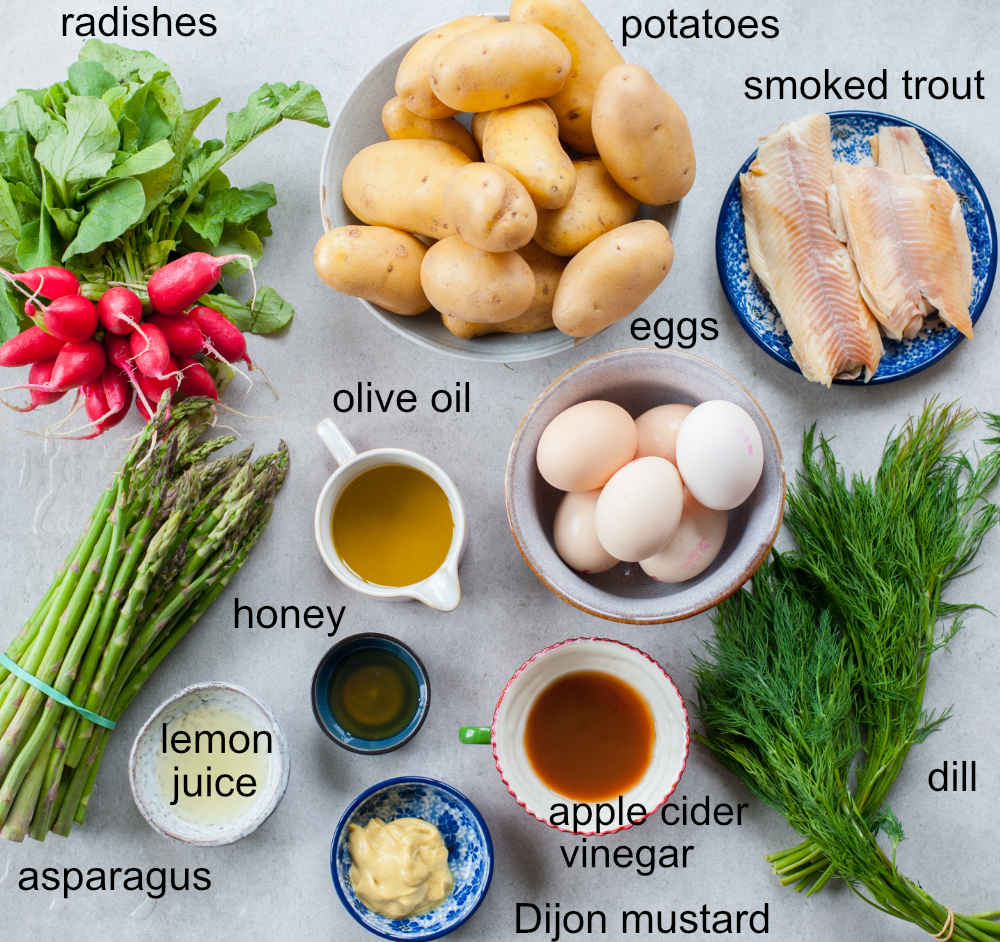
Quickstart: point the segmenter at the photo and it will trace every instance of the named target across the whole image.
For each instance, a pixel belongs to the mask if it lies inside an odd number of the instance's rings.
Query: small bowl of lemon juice
[[[232,843],[252,833],[274,812],[286,789],[289,772],[288,745],[270,709],[241,687],[223,683],[204,683],[185,688],[162,704],[147,720],[134,741],[129,762],[130,785],[137,808],[150,825],[161,834],[192,845],[215,846]]]

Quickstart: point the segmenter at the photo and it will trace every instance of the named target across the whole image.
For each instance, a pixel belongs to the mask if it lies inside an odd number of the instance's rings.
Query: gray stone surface
[[[325,134],[311,127],[285,126],[267,135],[228,168],[235,182],[275,181],[280,200],[261,278],[277,285],[299,310],[293,329],[281,339],[253,339],[250,346],[282,392],[277,403],[260,385],[241,403],[239,381],[227,401],[258,418],[222,417],[265,448],[282,436],[290,442],[294,466],[269,531],[228,592],[137,698],[108,748],[87,823],[66,840],[0,846],[0,908],[3,939],[325,940],[369,938],[341,908],[327,872],[330,834],[343,808],[360,790],[383,778],[408,772],[441,777],[469,794],[488,819],[497,849],[494,884],[481,910],[456,939],[513,940],[516,901],[607,910],[609,938],[619,938],[614,915],[623,908],[755,909],[770,903],[770,937],[785,942],[856,938],[903,942],[920,934],[865,907],[839,885],[808,901],[777,885],[762,856],[794,841],[793,833],[696,745],[678,794],[752,803],[743,828],[667,828],[652,824],[609,840],[613,844],[695,844],[689,869],[653,874],[566,869],[558,849],[570,841],[530,820],[505,793],[487,749],[458,746],[455,729],[462,723],[487,722],[505,680],[525,658],[551,641],[582,634],[606,635],[638,645],[663,662],[689,697],[692,652],[711,631],[707,616],[660,628],[631,628],[590,620],[549,594],[524,565],[508,533],[503,504],[503,461],[517,423],[540,388],[581,358],[632,343],[623,324],[574,353],[531,364],[479,366],[419,351],[374,322],[355,301],[331,294],[312,273],[311,251],[320,230],[316,183]],[[772,418],[794,473],[802,427],[817,420],[853,469],[871,470],[885,434],[932,394],[995,410],[1000,402],[995,299],[976,334],[939,365],[905,382],[874,388],[818,389],[769,359],[739,330],[718,287],[713,250],[716,213],[729,181],[758,136],[813,107],[803,102],[749,103],[742,97],[743,76],[778,71],[800,75],[823,70],[897,75],[906,67],[943,75],[995,69],[1000,20],[995,6],[973,2],[794,4],[778,0],[764,7],[730,6],[719,13],[778,13],[782,37],[769,41],[636,41],[626,55],[652,70],[688,112],[698,154],[698,179],[681,215],[674,272],[643,308],[652,314],[718,316],[721,337],[695,349],[744,381]],[[417,606],[382,604],[350,594],[326,571],[311,541],[312,504],[332,464],[313,431],[336,389],[360,380],[414,388],[424,400],[437,387],[472,380],[472,414],[344,417],[343,428],[360,446],[397,445],[422,451],[449,470],[466,498],[471,542],[462,570],[466,600],[448,617]],[[273,708],[291,743],[293,775],[283,804],[257,835],[228,848],[193,850],[160,837],[144,823],[129,794],[125,763],[134,733],[159,702],[185,684],[215,679],[243,684]],[[997,621],[978,613],[933,668],[926,705],[955,711],[945,730],[914,751],[892,797],[909,835],[899,852],[900,867],[957,910],[997,907],[1000,743],[994,718]],[[320,86],[334,114],[365,70],[395,45],[436,22],[492,6],[484,0],[429,5],[408,0],[315,5],[296,0],[250,4],[215,0],[218,38],[142,42],[171,63],[190,104],[221,94],[225,108],[236,108],[261,81],[306,79]],[[317,728],[309,707],[309,677],[329,642],[321,632],[247,634],[233,629],[233,597],[248,603],[347,604],[342,633],[376,629],[398,635],[421,653],[435,691],[427,724],[411,745],[388,755],[363,759],[337,749]],[[4,535],[0,556],[7,637],[34,605],[136,428],[134,421],[93,443],[52,443],[28,436],[44,419],[10,414],[0,424]],[[17,890],[18,871],[23,867],[210,867],[212,890],[169,894],[153,906],[134,893],[76,893],[71,899]],[[77,52],[78,41],[59,37],[59,8],[49,3],[32,9],[3,0],[1,95],[60,79]],[[964,155],[994,198],[999,191],[996,102],[907,102],[894,82],[889,100],[874,106],[913,119],[935,131]],[[934,796],[926,786],[928,770],[948,759],[978,759],[979,791],[973,795]],[[962,584],[961,595],[1000,608],[995,573],[1000,544],[994,535],[984,547],[982,567]],[[615,32],[622,7],[594,0],[596,15]],[[644,16],[668,12],[662,3],[628,7]],[[207,129],[222,133],[222,108]]]

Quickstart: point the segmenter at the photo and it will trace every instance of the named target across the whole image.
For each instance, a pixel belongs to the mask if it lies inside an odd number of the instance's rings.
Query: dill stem
[[[837,875],[835,869],[832,864],[828,864],[820,878],[816,881],[806,895],[811,896],[821,891],[829,881]]]
[[[804,863],[813,861],[818,857],[823,856],[822,851],[810,841],[806,841],[788,850],[769,855],[765,858],[773,864],[773,868],[777,874],[781,874]]]

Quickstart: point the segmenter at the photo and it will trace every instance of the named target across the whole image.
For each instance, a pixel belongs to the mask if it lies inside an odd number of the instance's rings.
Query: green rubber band
[[[0,652],[0,665],[6,667],[10,672],[56,701],[62,705],[69,707],[76,711],[83,717],[93,723],[110,730],[115,729],[116,723],[75,703],[65,695],[26,671],[8,657],[6,653]]]

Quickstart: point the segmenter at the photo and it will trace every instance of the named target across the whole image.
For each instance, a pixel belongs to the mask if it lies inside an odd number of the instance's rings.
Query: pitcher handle
[[[339,465],[343,465],[355,457],[357,453],[350,441],[346,438],[331,418],[325,418],[317,426],[317,433]]]

